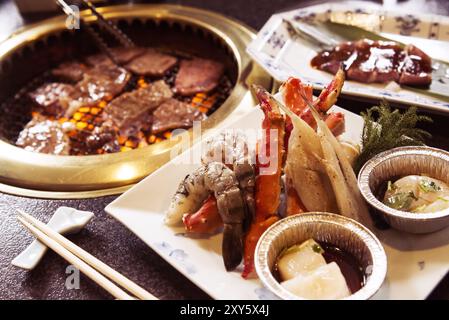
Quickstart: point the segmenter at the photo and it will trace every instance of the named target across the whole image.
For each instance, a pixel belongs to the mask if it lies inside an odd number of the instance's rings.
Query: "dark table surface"
[[[94,212],[96,216],[81,233],[69,237],[74,242],[162,299],[209,299],[208,295],[194,285],[161,258],[131,232],[104,212],[104,207],[113,200],[114,196],[82,200],[46,200],[25,198],[0,193],[0,299],[111,299],[111,296],[85,277],[81,276],[80,289],[67,290],[65,283],[67,278],[66,269],[69,264],[53,252],[47,253],[42,262],[31,272],[24,271],[10,265],[11,260],[25,248],[33,239],[17,222],[14,208],[21,208],[46,222],[57,207],[64,205]],[[203,0],[186,0],[184,1],[147,1],[155,3],[173,3],[200,7],[222,13],[240,20],[258,30],[274,12],[317,3],[325,1],[271,0]],[[12,0],[0,0],[0,40],[22,25],[56,13],[45,13],[21,15]],[[448,133],[449,118],[441,116],[434,116],[435,123],[427,128],[435,136],[428,144],[449,150],[449,137]],[[449,1],[427,1],[423,11],[449,15]],[[449,276],[447,276],[432,293],[429,298],[434,299],[449,299]],[[340,99],[339,105],[356,112],[363,110],[371,105],[366,103]],[[420,6],[422,11],[422,1],[399,1],[398,5]],[[125,1],[109,1],[113,3],[120,3]]]

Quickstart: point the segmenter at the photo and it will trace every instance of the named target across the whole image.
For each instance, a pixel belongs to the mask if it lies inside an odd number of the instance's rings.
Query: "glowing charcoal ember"
[[[87,123],[85,122],[77,122],[76,125],[77,129],[80,129],[81,130],[86,128],[87,127]]]
[[[128,140],[125,142],[125,147],[134,148],[136,148],[138,144],[134,141]]]
[[[166,131],[168,132],[164,132],[163,135],[164,138],[169,139],[171,136],[172,135],[170,131]]]
[[[156,136],[154,135],[150,135],[150,137],[148,139],[148,143],[152,144],[156,142]]]
[[[147,87],[149,85],[142,76],[141,78],[139,78],[138,82],[137,80],[138,87],[143,88]]]
[[[102,110],[100,108],[96,107],[92,107],[90,110],[90,113],[94,115],[98,115]]]
[[[210,111],[217,101],[218,96],[219,95],[215,94],[208,96],[207,94],[203,93],[198,93],[192,98],[191,105],[196,108],[201,112],[206,114]]]

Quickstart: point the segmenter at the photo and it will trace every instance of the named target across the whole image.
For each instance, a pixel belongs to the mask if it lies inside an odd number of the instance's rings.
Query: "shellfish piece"
[[[307,275],[298,275],[291,279],[281,283],[284,288],[301,298],[313,300],[320,299],[341,299],[350,296],[351,293],[346,283],[346,281],[338,265],[334,262],[321,266],[311,273]]]
[[[322,254],[323,250],[319,244],[314,239],[310,239],[301,244],[293,246],[284,251],[278,259],[277,265],[277,269],[281,278],[284,280],[289,280],[294,278],[299,275],[306,276],[318,268],[327,264]]]
[[[449,186],[442,181],[425,176],[415,175],[410,175],[401,178],[393,183],[389,180],[388,186],[383,199],[384,203],[394,209],[411,212],[421,213],[436,212],[449,208]]]

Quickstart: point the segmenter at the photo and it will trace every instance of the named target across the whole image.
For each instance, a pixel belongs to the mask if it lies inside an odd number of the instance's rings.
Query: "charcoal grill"
[[[58,16],[21,29],[9,38],[0,44],[0,106],[0,191],[8,193],[32,197],[51,198],[86,198],[121,193],[169,160],[170,151],[176,142],[168,140],[125,152],[98,155],[80,156],[57,156],[30,152],[14,146],[14,138],[30,118],[30,109],[25,105],[8,104],[14,95],[30,86],[50,69],[61,62],[91,54],[97,51],[87,33],[77,30],[68,30],[65,25],[66,16]],[[248,83],[257,78],[258,83],[270,84],[272,79],[253,63],[245,51],[246,46],[255,35],[253,31],[238,22],[217,14],[203,10],[180,6],[168,5],[106,6],[100,9],[105,18],[113,20],[139,45],[179,51],[219,60],[225,63],[228,77],[232,83],[232,88],[228,97],[220,107],[204,121],[202,128],[206,130],[216,127],[237,107],[250,107],[252,102],[248,88]],[[89,21],[95,27],[95,19],[86,12],[80,13],[89,17]]]

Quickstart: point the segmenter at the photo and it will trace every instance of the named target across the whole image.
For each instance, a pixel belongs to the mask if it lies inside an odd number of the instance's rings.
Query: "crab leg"
[[[285,105],[293,112],[313,128],[316,129],[316,122],[306,102],[304,101],[303,96],[305,96],[308,100],[306,101],[312,101],[312,87],[308,85],[303,84],[300,79],[294,78],[290,78],[283,84],[282,89],[284,96]],[[320,114],[322,118],[326,117],[326,112],[335,104],[343,86],[345,78],[344,70],[340,69],[335,76],[329,85],[323,89],[319,96],[313,103],[315,107]],[[291,120],[288,116],[286,122],[286,146],[288,143],[288,139],[293,128]],[[338,123],[336,121],[327,123],[333,126],[337,127]],[[342,120],[335,116],[334,120]],[[334,127],[330,127],[331,131]],[[344,124],[341,121],[340,124]]]
[[[336,137],[344,131],[344,114],[343,114],[339,112],[334,112],[336,113],[330,113],[326,115],[325,120],[324,120],[327,126]]]
[[[344,69],[340,68],[329,85],[323,89],[319,97],[313,103],[313,104],[318,112],[327,112],[337,101],[339,95],[340,95],[345,79],[345,74]],[[312,100],[307,100],[310,101]]]
[[[285,119],[280,112],[277,102],[261,87],[255,87],[255,91],[265,116],[262,125],[264,132],[264,146],[259,140],[258,147],[257,167],[260,172],[256,179],[255,190],[255,218],[250,226],[245,240],[244,251],[244,269],[242,275],[245,279],[254,274],[254,254],[256,245],[258,240],[265,230],[279,219],[277,215],[278,208],[280,204],[281,184],[281,178],[284,154],[284,141]],[[269,153],[273,142],[277,144],[276,154],[266,154],[269,158],[269,162],[264,164],[260,163],[259,153],[261,147],[265,147],[266,153]],[[261,174],[263,169],[270,166],[274,160],[277,164],[274,170],[268,174]],[[271,130],[277,130],[277,135],[275,141],[270,141]]]
[[[188,233],[196,233],[211,234],[217,231],[221,227],[223,226],[223,222],[218,210],[216,199],[213,195],[210,195],[208,199],[204,202],[202,206],[197,212],[184,214],[183,218],[182,218],[185,228]]]

